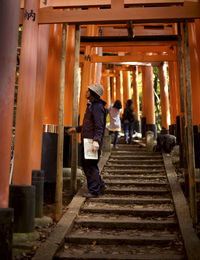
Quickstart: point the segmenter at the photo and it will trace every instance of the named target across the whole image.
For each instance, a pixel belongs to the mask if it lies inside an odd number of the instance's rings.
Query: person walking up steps
[[[116,100],[114,104],[115,105],[111,105],[107,107],[110,117],[110,125],[108,127],[109,131],[109,135],[112,135],[114,132],[115,137],[114,138],[114,148],[116,149],[117,147],[119,131],[121,131],[121,123],[120,116],[122,105],[120,100]]]
[[[128,99],[126,103],[126,107],[124,111],[123,117],[124,127],[124,131],[125,143],[128,144],[132,144],[133,127],[134,123],[136,119],[136,116],[134,112],[133,103],[131,99]],[[129,142],[128,139],[128,133],[129,135]]]
[[[87,107],[84,117],[82,126],[77,127],[68,129],[68,134],[81,133],[82,145],[83,170],[86,176],[88,189],[88,193],[83,195],[84,197],[89,198],[98,197],[105,189],[106,185],[101,178],[99,173],[98,162],[99,162],[105,129],[106,121],[106,110],[104,107],[107,103],[100,99],[103,94],[103,88],[100,84],[96,83],[89,86],[85,96],[88,100]],[[98,159],[85,159],[84,154],[84,146],[83,144],[84,138],[92,139],[92,147],[93,151],[98,151]]]

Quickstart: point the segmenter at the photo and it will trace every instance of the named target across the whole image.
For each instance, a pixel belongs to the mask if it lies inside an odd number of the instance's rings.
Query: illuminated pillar
[[[58,125],[58,113],[59,91],[60,72],[61,52],[61,44],[62,32],[62,28],[60,24],[53,24],[55,25],[50,25],[50,34],[49,41],[48,60],[47,70],[46,89],[45,98],[44,119],[44,124],[49,124]]]
[[[159,68],[160,89],[161,109],[161,123],[162,129],[164,132],[162,133],[168,133],[169,127],[169,101],[168,92],[167,75],[167,69],[166,64],[162,64]]]
[[[37,58],[38,30],[38,21],[37,23],[38,15],[39,1],[31,0],[26,0],[25,3],[24,10],[28,11],[32,9],[35,14],[35,21],[33,17],[28,19],[24,15],[23,25],[22,44],[21,48],[20,69],[19,81],[18,96],[16,119],[15,151],[14,163],[13,178],[13,184],[20,185],[31,185],[32,173],[32,160],[31,156],[33,135],[34,115],[35,98],[36,80]]]
[[[130,72],[128,71],[123,71],[123,100],[125,105],[127,101],[129,98],[130,100]]]
[[[33,134],[32,157],[32,169],[36,170],[40,170],[41,169],[41,165],[42,143],[43,124],[44,108],[45,99],[46,81],[46,75],[47,67],[48,53],[49,37],[49,33],[50,25],[40,25],[39,29],[38,43],[37,66],[36,85],[35,100],[34,125],[33,130]]]

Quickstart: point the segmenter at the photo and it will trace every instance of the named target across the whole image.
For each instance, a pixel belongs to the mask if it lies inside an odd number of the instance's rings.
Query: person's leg
[[[114,145],[115,149],[116,148],[118,141],[118,136],[119,132],[117,131],[115,131]]]
[[[113,133],[113,131],[109,131],[109,135],[112,135]]]
[[[124,123],[124,134],[125,142],[128,143],[128,124],[126,123]]]
[[[87,185],[89,193],[93,195],[99,195],[100,193],[100,189],[104,188],[105,187],[105,183],[102,180],[100,176],[99,171],[98,165],[99,159],[98,160],[92,160],[84,159],[83,168],[85,174],[87,179]],[[100,159],[100,150],[99,152],[99,157]]]
[[[133,123],[130,123],[129,126],[129,133],[130,139],[129,140],[129,144],[132,144],[133,128]]]

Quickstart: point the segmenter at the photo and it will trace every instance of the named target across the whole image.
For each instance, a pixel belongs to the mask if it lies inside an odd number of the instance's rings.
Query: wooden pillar
[[[35,21],[33,17],[27,20],[27,16],[24,16],[23,25],[22,44],[21,48],[20,71],[19,79],[18,98],[17,106],[16,123],[15,148],[14,168],[13,175],[13,184],[22,185],[31,185],[32,173],[32,168],[31,170],[32,162],[31,154],[32,148],[33,132],[34,114],[36,79],[37,57],[38,31],[38,16],[39,0],[26,0],[24,8],[25,12],[30,12],[31,9],[35,14]]]
[[[187,138],[188,144],[188,160],[189,182],[189,195],[190,207],[190,211],[193,221],[194,224],[198,223],[197,222],[197,212],[196,193],[195,172],[195,166],[194,145],[193,127],[192,108],[192,98],[191,77],[190,59],[189,44],[189,39],[188,26],[186,22],[184,22],[184,41],[185,71],[186,93],[186,100],[187,116],[187,120],[188,140]]]
[[[101,98],[107,103],[107,107],[109,105],[111,105],[111,98],[110,83],[110,77],[104,76],[102,79],[104,90],[103,96]],[[108,71],[110,70],[105,70],[106,73],[110,72]]]
[[[32,169],[36,170],[40,170],[41,166],[42,143],[43,124],[44,106],[45,101],[46,79],[47,64],[48,56],[49,34],[50,25],[39,25],[38,45],[37,60],[37,68],[36,83],[35,102],[34,121],[33,134],[32,157]]]
[[[74,60],[75,40],[75,25],[68,25],[67,27],[67,31],[66,50],[66,55],[65,74],[65,95],[64,122],[64,126],[72,126],[72,116],[73,96],[73,85],[74,65]]]
[[[14,91],[15,79],[16,61],[18,33],[19,20],[20,2],[19,0],[14,1],[10,0],[2,1],[1,5],[0,28],[1,41],[0,42],[0,105],[0,120],[1,124],[0,131],[0,181],[0,208],[8,208],[9,186],[10,163],[12,131],[13,115]]]
[[[122,101],[122,92],[121,87],[122,89],[121,71],[119,71],[119,73],[116,78],[116,99],[120,100],[122,102],[120,103],[124,103]]]
[[[170,123],[169,130],[170,134],[176,135],[175,134],[176,128],[176,114],[177,116],[176,109],[176,98],[177,100],[176,93],[176,88],[175,79],[174,62],[168,62],[169,80],[169,86],[170,108]],[[178,97],[179,99],[181,98],[179,97]]]
[[[195,37],[197,36],[197,24],[193,22],[194,23],[188,23],[189,35],[189,40],[190,57],[191,75],[192,97],[192,103],[193,121],[193,125],[199,125],[200,123],[200,102],[199,97],[200,99],[200,52],[198,49],[198,42],[200,38]]]
[[[78,119],[79,109],[78,100],[80,84],[79,83],[80,79],[79,68],[80,45],[80,26],[76,24],[75,29],[75,46],[74,61],[75,59],[74,66],[74,73],[73,92],[73,115],[72,119],[73,119],[72,123],[72,127],[74,127],[75,128],[78,124]],[[76,174],[77,176],[78,156],[78,134],[75,134],[72,138],[72,150],[71,169],[71,193],[73,194],[76,192],[77,188],[77,181]]]
[[[113,105],[116,100],[116,77],[112,77],[112,101]]]
[[[123,103],[126,104],[127,100],[131,98],[130,95],[130,72],[128,71],[123,71]]]
[[[146,93],[146,82],[145,77],[146,79],[145,70],[146,72],[145,67],[146,66],[143,66],[141,67],[142,71],[142,117],[145,118],[146,118],[146,95],[145,97]]]
[[[101,81],[101,77],[102,73],[101,75],[102,69],[102,63],[97,63],[96,78],[96,83],[99,83],[99,85]],[[98,56],[102,56],[102,47],[98,47]]]
[[[46,89],[45,98],[44,119],[44,124],[49,124],[58,125],[58,111],[59,89],[59,85],[60,69],[60,65],[61,59],[60,61],[61,51],[61,44],[62,32],[61,24],[53,24],[55,25],[50,25],[50,36],[49,40],[48,61],[47,70]]]
[[[83,70],[82,74],[81,87],[79,104],[80,122],[81,125],[83,120],[86,107],[86,102],[87,104],[85,97],[86,90],[87,90],[89,85],[92,83],[91,76],[92,66],[90,60],[91,53],[92,51],[91,46],[86,46],[85,51],[85,60],[83,64]],[[92,25],[88,25],[86,35],[89,36],[95,36],[97,32],[98,34],[97,26]],[[93,66],[93,74],[95,70]]]
[[[144,66],[143,70],[144,74],[143,78],[144,82],[144,94],[145,110],[146,124],[146,128],[147,132],[149,130],[154,132],[154,137],[155,139],[157,134],[156,131],[155,121],[154,104],[154,98],[153,79],[153,68],[150,66]]]
[[[160,86],[160,90],[161,108],[161,121],[162,129],[167,130],[168,132],[169,128],[169,99],[168,92],[167,75],[167,69],[166,64],[162,64],[159,68],[159,72]]]
[[[134,110],[137,120],[140,120],[139,115],[139,96],[138,81],[138,69],[135,65],[135,67],[133,67],[132,74],[133,78],[132,76],[133,80],[133,100]]]

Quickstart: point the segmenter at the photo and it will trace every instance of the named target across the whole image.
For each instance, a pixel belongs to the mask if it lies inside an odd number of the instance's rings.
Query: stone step
[[[113,181],[108,181],[105,183],[109,186],[122,185],[131,186],[131,185],[139,187],[137,186],[145,186],[145,187],[149,186],[158,187],[162,187],[160,186],[164,187],[168,186],[168,183],[166,182],[160,182],[162,181],[158,182],[154,181],[155,182],[151,181],[152,182],[148,181],[131,181],[123,180],[115,181],[111,180]]]
[[[149,216],[147,217],[160,216],[158,217],[168,216],[174,214],[174,210],[173,209],[169,209],[151,208],[139,209],[133,208],[135,209],[127,208],[118,208],[96,207],[92,207],[84,206],[81,210],[82,212],[106,214],[110,214],[127,215],[138,216],[145,217]]]
[[[162,254],[148,254],[150,253],[137,255],[123,254],[111,254],[95,253],[73,254],[75,253],[71,254],[66,252],[63,252],[59,254],[59,258],[56,257],[55,259],[60,259],[83,260],[95,260],[93,259],[102,260],[106,260],[104,259],[111,260],[183,260],[186,258],[182,255],[179,255],[175,252],[171,254],[162,255],[164,254],[160,253]]]
[[[140,164],[136,165],[132,164],[122,164],[124,165],[120,164],[109,163],[105,165],[104,169],[106,169],[112,167],[112,168],[114,167],[118,169],[128,168],[135,169],[156,169],[160,168],[158,169],[163,169],[164,167],[164,165],[162,164],[158,164],[144,165]]]
[[[138,165],[145,165],[158,164],[163,166],[164,164],[163,160],[137,160],[139,159],[135,160],[131,159],[127,160],[111,159],[109,159],[107,163],[108,166],[110,163],[121,164],[129,164],[133,165],[132,164],[136,165],[140,164]]]
[[[168,194],[169,191],[166,189],[158,189],[152,188],[154,189],[146,188],[135,188],[129,189],[123,188],[119,187],[117,188],[107,188],[105,194],[109,194],[122,195],[129,195],[133,194],[138,195],[163,195]]]
[[[114,235],[98,234],[94,234],[90,232],[86,232],[85,234],[71,234],[67,236],[66,237],[66,242],[70,243],[83,244],[94,243],[104,245],[112,244],[119,245],[123,244],[128,245],[150,245],[154,244],[158,245],[166,245],[170,243],[173,243],[177,238],[177,236],[173,234],[170,234],[162,236],[148,236],[144,234],[144,235],[135,236],[125,235]]]
[[[151,174],[147,175],[148,174],[144,175],[118,175],[120,174],[116,175],[112,175],[104,174],[103,177],[103,179],[110,180],[136,180],[134,179],[139,180],[158,180],[156,181],[162,180],[166,180],[166,176],[164,174],[162,175],[149,175]]]
[[[129,155],[124,154],[118,155],[113,154],[108,158],[110,159],[114,159],[127,160],[131,159],[136,160],[148,160],[146,159],[153,160],[161,160],[163,159],[162,155],[142,155],[144,154],[137,155],[139,154]]]
[[[110,203],[127,204],[133,204],[131,205],[138,204],[144,204],[142,205],[149,204],[165,204],[172,203],[172,200],[168,198],[134,198],[136,197],[132,198],[131,197],[127,198],[111,197],[100,197],[98,198],[93,198],[89,199],[89,201],[99,203]]]
[[[164,169],[135,169],[112,169],[109,167],[104,167],[103,172],[104,173],[119,174],[128,175],[126,174],[131,175],[135,175],[142,174],[140,175],[150,174],[154,174],[156,173],[160,174],[165,172]]]
[[[173,227],[174,231],[177,227],[177,222],[173,219],[163,221],[147,220],[141,219],[143,220],[135,220],[125,219],[121,220],[105,219],[97,217],[93,217],[92,219],[87,219],[79,217],[75,222],[78,225],[83,226],[81,227],[95,228],[116,229],[148,229],[146,230],[153,229],[158,230],[163,229],[167,229],[165,228],[172,229]]]

